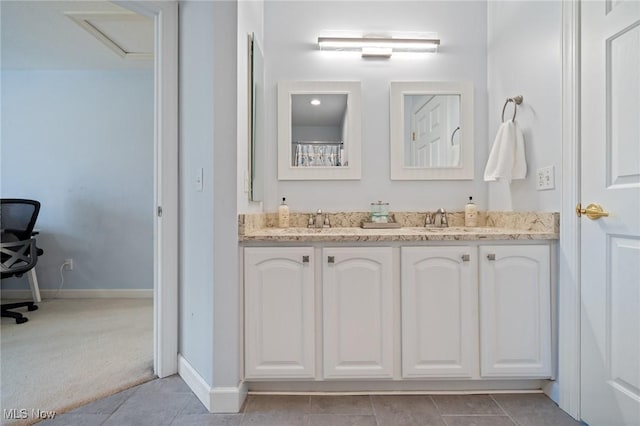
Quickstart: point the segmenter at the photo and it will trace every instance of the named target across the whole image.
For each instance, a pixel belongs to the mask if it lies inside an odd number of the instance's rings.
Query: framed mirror
[[[392,180],[455,180],[474,179],[473,105],[473,85],[469,82],[391,82],[390,89],[390,172]]]
[[[360,82],[339,82],[331,81],[313,82],[281,81],[278,85],[278,180],[356,180],[361,178],[361,91]]]
[[[262,201],[264,189],[263,177],[264,161],[264,88],[264,62],[262,52],[254,34],[250,33],[248,36],[248,98],[249,113],[248,140],[248,163],[247,172],[248,178],[249,200],[254,201]]]

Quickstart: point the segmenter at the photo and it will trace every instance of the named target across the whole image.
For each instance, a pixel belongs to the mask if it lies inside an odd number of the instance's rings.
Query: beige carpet
[[[0,330],[0,386],[2,407],[2,424],[31,424],[34,420],[5,420],[5,409],[39,409],[44,411],[55,410],[58,414],[153,378],[153,299],[54,299],[41,302],[37,311],[29,312],[24,308],[17,310],[25,313],[30,321],[17,325],[13,319],[2,318]]]

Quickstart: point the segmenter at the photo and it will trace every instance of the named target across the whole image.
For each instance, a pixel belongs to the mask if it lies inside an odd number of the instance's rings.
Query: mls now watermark
[[[57,415],[56,411],[48,411],[37,409],[22,409],[14,408],[12,409],[3,409],[3,415],[4,419],[8,420],[29,419],[38,419],[43,420],[48,419],[52,419]]]

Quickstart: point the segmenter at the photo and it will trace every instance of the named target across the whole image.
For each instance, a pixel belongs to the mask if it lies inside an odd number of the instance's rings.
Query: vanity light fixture
[[[318,106],[322,103],[321,102],[319,99],[315,98],[310,100],[310,104],[314,106]]]
[[[363,57],[390,57],[393,52],[436,52],[441,40],[434,38],[402,38],[380,37],[318,37],[318,43],[320,50],[356,51],[360,51]]]

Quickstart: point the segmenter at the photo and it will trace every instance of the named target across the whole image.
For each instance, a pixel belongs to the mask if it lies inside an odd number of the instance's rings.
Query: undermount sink
[[[462,226],[442,227],[433,227],[419,227],[401,228],[379,229],[363,229],[359,227],[342,227],[320,228],[295,227],[285,228],[269,228],[272,233],[282,234],[311,235],[323,234],[328,235],[368,235],[369,233],[390,234],[398,233],[419,234],[425,233],[444,234],[462,234],[466,233],[473,234],[492,234],[503,233],[504,229],[500,228],[484,227],[466,227]]]
[[[429,232],[442,233],[500,233],[505,231],[499,228],[483,227],[472,227],[456,226],[451,227],[425,227],[424,229]]]
[[[337,227],[331,228],[320,228],[310,227],[312,228],[304,227],[290,227],[288,228],[268,228],[272,230],[271,232],[285,233],[302,234],[313,234],[322,233],[335,234],[344,233],[346,228]]]

